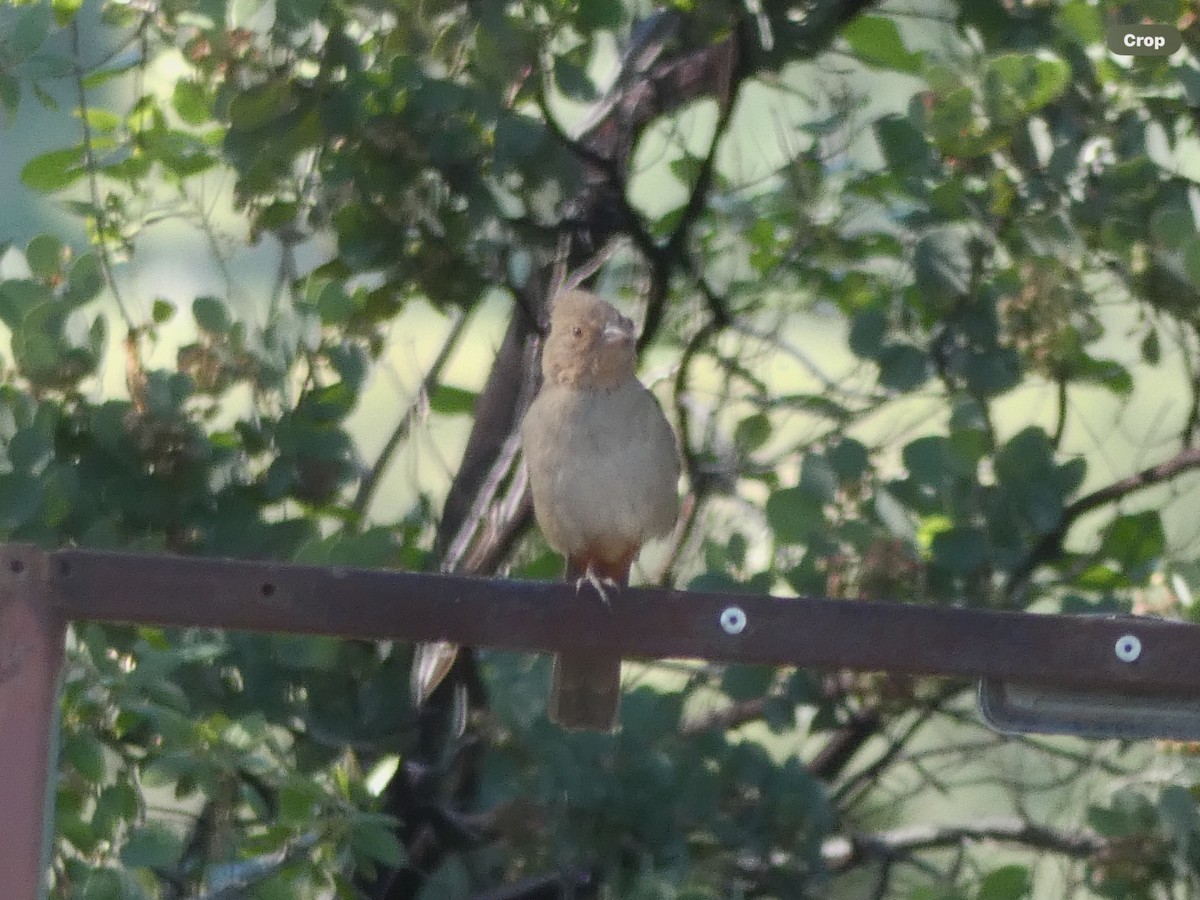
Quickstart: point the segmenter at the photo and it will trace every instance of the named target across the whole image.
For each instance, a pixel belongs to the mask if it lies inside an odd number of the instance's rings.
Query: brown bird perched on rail
[[[646,539],[670,532],[678,515],[679,459],[673,432],[657,401],[635,376],[636,352],[633,323],[603,299],[583,291],[570,291],[555,298],[542,360],[544,383],[522,422],[521,435],[532,491],[535,517],[550,546],[567,557],[567,578],[590,583],[607,604],[606,584],[616,588],[627,584],[632,563]],[[555,656],[548,716],[554,723],[573,729],[616,731],[619,719],[621,659],[609,655],[576,653]]]

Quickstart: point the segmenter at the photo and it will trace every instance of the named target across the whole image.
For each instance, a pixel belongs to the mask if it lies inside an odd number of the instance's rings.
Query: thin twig
[[[822,847],[822,856],[828,868],[834,872],[844,872],[870,860],[903,860],[920,851],[958,846],[969,842],[992,841],[1017,844],[1074,858],[1087,858],[1102,851],[1107,845],[1105,839],[1090,830],[1067,831],[1013,818],[996,818],[968,824],[947,826],[917,825],[867,834],[833,837],[826,840]]]
[[[136,326],[125,305],[115,278],[113,265],[106,242],[106,218],[100,193],[91,128],[87,116],[88,108],[84,75],[80,60],[79,26],[77,18],[72,20],[70,27],[72,54],[72,73],[77,95],[79,118],[81,124],[83,156],[89,191],[97,223],[97,249],[104,276],[119,312],[128,330],[133,330]]]
[[[939,712],[944,704],[966,689],[962,684],[949,684],[942,687],[935,696],[922,704],[912,722],[898,735],[893,738],[882,755],[872,763],[848,778],[833,793],[834,801],[840,805],[844,801],[850,806],[858,799],[845,800],[852,791],[861,795],[863,785],[868,787],[876,781],[886,769],[899,759],[903,751],[920,730]]]
[[[412,428],[429,396],[436,388],[446,364],[466,328],[468,318],[460,313],[456,313],[456,318],[438,353],[423,379],[412,401],[388,439],[371,469],[363,480],[351,506],[359,521],[363,521],[372,502],[381,480],[395,453],[411,433]]]

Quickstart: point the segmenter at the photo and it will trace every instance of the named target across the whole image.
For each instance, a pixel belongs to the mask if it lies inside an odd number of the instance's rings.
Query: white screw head
[[[720,616],[720,624],[722,628],[727,634],[734,635],[741,633],[745,629],[747,622],[747,617],[744,611],[740,607],[732,606],[723,610]]]
[[[1132,634],[1128,634],[1119,638],[1116,642],[1114,649],[1115,654],[1118,659],[1123,662],[1130,663],[1136,661],[1140,656],[1142,648],[1141,642],[1139,638]]]

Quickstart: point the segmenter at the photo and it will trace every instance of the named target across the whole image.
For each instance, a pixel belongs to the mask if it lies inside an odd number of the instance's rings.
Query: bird
[[[542,353],[543,384],[521,423],[521,441],[530,484],[535,519],[549,545],[566,558],[566,578],[576,581],[577,592],[586,582],[607,605],[610,592],[627,585],[632,564],[646,540],[671,533],[678,517],[680,461],[674,433],[656,398],[636,377],[636,343],[633,323],[603,298],[581,289],[559,293],[551,306],[549,329]],[[548,715],[552,722],[571,730],[615,732],[619,725],[621,659],[613,655],[575,651],[554,657]]]

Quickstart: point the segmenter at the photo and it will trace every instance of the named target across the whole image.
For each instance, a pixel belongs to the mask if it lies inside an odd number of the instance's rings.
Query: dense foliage
[[[1189,613],[1198,575],[1192,470],[1200,466],[1200,25],[1188,0],[925,3],[690,3],[653,11],[615,0],[125,3],[58,0],[0,8],[0,100],[9,114],[70,96],[78,134],[25,162],[21,179],[87,226],[87,244],[48,232],[1,248],[0,319],[12,336],[0,393],[0,530],[9,541],[553,578],[558,566],[531,525],[508,446],[533,379],[532,353],[547,292],[565,277],[589,279],[641,316],[649,375],[682,435],[691,500],[682,532],[643,577],[688,585],[1007,609]],[[51,896],[86,898],[370,896],[384,898],[604,896],[626,898],[861,896],[1023,898],[1039,880],[1052,895],[1181,896],[1200,888],[1200,775],[1184,748],[999,739],[973,720],[969,688],[893,677],[713,666],[632,666],[620,736],[566,736],[544,721],[545,660],[485,651],[464,652],[423,711],[407,699],[412,647],[310,638],[87,625],[72,630],[64,683]],[[274,259],[274,287],[195,297],[184,310],[125,276],[162,223],[183,221],[219,267],[250,244]],[[381,442],[347,427],[398,338],[390,323],[427,304],[446,341]],[[418,470],[404,509],[378,502],[383,473],[444,419],[471,422],[448,486]],[[1116,58],[1103,49],[1105,23],[1146,18],[1180,27],[1185,47],[1171,58]],[[458,350],[486,358],[491,373],[470,386],[444,377]],[[512,315],[497,348],[469,327],[498,303]],[[125,392],[103,388],[118,347],[125,364]],[[461,734],[454,719],[465,688],[470,715]]]

